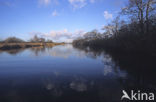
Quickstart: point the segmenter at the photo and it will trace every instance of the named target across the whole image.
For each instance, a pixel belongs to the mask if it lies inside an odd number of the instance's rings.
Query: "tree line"
[[[127,53],[132,52],[137,53],[135,52],[142,53],[149,53],[156,54],[156,32],[155,34],[156,28],[156,0],[128,0],[128,3],[124,6],[126,7],[122,8],[118,16],[110,23],[102,28],[102,30],[105,32],[101,33],[96,30],[90,31],[92,32],[88,32],[81,38],[79,38],[73,41],[73,45],[76,47],[87,47],[87,46],[93,49],[103,49],[107,50],[111,52]]]
[[[30,39],[31,40],[25,41],[19,38],[15,37],[9,37],[4,40],[0,40],[1,43],[22,43],[26,42],[37,43],[53,43],[53,41],[49,39],[46,40],[46,39],[42,37],[37,37],[39,36],[35,35]]]

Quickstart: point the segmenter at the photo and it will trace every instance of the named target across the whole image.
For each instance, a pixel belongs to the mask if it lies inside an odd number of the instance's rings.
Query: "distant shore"
[[[17,49],[24,48],[37,47],[41,46],[46,47],[52,47],[58,45],[62,45],[66,43],[57,43],[51,42],[53,43],[46,42],[43,43],[41,42],[42,43],[38,42],[39,43],[32,42],[25,42],[21,43],[0,43],[0,50],[6,50]]]

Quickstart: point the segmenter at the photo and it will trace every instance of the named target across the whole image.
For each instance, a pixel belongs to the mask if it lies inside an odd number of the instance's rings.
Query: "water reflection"
[[[72,88],[72,89],[77,91],[80,92],[87,91],[87,86],[84,79],[82,78],[75,78],[70,84],[70,88]]]
[[[38,47],[34,47],[30,48],[30,51],[34,53],[31,53],[35,56],[37,56],[41,55],[45,52],[46,48],[42,46]]]
[[[12,50],[3,50],[5,51],[1,50],[0,49],[0,53],[1,55],[4,51],[5,52],[12,55],[16,55],[20,53],[26,49],[14,49]]]
[[[152,60],[148,58],[148,61],[141,58],[130,58],[133,56],[122,56],[110,55],[103,51],[95,51],[88,48],[84,49],[77,49],[72,47],[72,45],[61,45],[50,48],[38,47],[26,49],[20,49],[14,56],[10,55],[11,53],[6,54],[0,53],[0,83],[0,101],[3,102],[121,102],[122,91],[123,89],[128,91],[132,90],[152,91],[156,91],[155,70],[155,65]],[[144,68],[148,66],[148,70]]]
[[[108,75],[109,73],[113,73],[115,72],[118,77],[119,78],[117,78],[120,83],[124,88],[125,90],[129,91],[133,89],[134,90],[141,90],[145,92],[151,92],[156,93],[156,79],[155,81],[156,73],[155,75],[156,69],[156,62],[155,64],[156,57],[154,56],[148,56],[136,55],[135,52],[132,56],[132,54],[121,55],[123,54],[108,54],[105,52],[101,50],[85,48],[83,48],[79,50],[83,50],[87,53],[95,53],[91,55],[99,56],[103,55],[102,60],[104,64],[104,75]],[[95,58],[91,56],[90,58]]]

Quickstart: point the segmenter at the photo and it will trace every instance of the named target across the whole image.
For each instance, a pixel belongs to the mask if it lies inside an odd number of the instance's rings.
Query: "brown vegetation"
[[[65,44],[63,43],[56,43],[51,40],[47,39],[46,41],[44,38],[39,37],[35,35],[34,37],[30,39],[31,40],[27,42],[21,39],[14,37],[10,37],[2,41],[1,39],[0,44],[0,50],[4,50],[17,49],[23,48],[36,47],[41,47],[39,46],[46,47],[52,47],[56,45]]]
[[[13,48],[25,48],[30,47],[43,46],[48,46],[46,47],[50,46],[48,47],[53,46],[61,44],[64,44],[62,43],[33,43],[29,42],[25,42],[23,43],[0,43],[0,49],[4,49]]]
[[[52,47],[58,45],[65,44],[63,43],[33,43],[29,42],[25,42],[23,43],[0,43],[0,50],[5,50],[14,49],[25,48],[34,47],[41,46],[48,47]]]

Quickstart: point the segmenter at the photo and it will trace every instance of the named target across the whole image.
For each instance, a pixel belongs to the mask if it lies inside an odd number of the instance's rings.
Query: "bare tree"
[[[118,15],[112,22],[113,26],[114,26],[112,30],[114,35],[115,35],[115,38],[119,32],[120,26],[120,21],[119,23],[120,17]]]
[[[144,28],[145,22],[147,23],[146,27],[148,31],[148,27],[149,17],[151,13],[152,15],[151,11],[152,12],[154,11],[156,7],[155,8],[156,0],[129,0],[128,3],[128,5],[124,8],[122,10],[122,14],[128,15],[132,15],[130,16],[137,18],[139,22],[140,28],[142,33],[144,33]]]
[[[92,32],[87,32],[84,36],[84,38],[90,40],[97,39],[101,38],[101,36],[99,32],[95,29],[95,30],[90,31]]]
[[[147,0],[146,7],[146,30],[148,33],[149,29],[149,16],[151,16],[150,13],[152,13],[155,9],[156,11],[156,9],[155,5],[156,7],[155,3],[156,5],[156,0]]]
[[[34,35],[33,39],[32,37],[30,41],[33,42],[40,42],[40,38],[36,35]]]
[[[104,33],[105,37],[111,37],[113,35],[114,29],[113,31],[114,27],[112,24],[109,24],[105,26],[101,29],[105,31]]]

